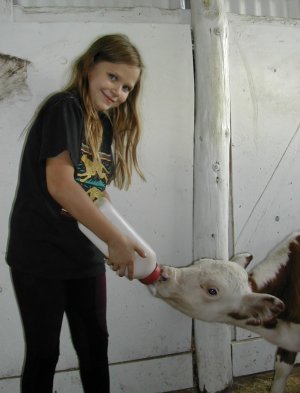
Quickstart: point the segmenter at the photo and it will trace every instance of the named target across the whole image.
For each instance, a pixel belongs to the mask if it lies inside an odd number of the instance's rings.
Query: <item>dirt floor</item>
[[[238,378],[234,380],[233,390],[230,392],[235,393],[269,393],[272,379],[274,373],[262,373],[264,374],[259,374],[251,376],[243,377]],[[300,393],[300,366],[294,368],[294,370],[291,376],[289,377],[285,393]]]
[[[228,392],[233,393],[269,393],[272,379],[273,373],[263,373],[245,377],[235,378],[233,386]],[[294,370],[288,381],[285,393],[300,393],[300,366],[296,366]],[[174,392],[168,392],[171,393],[198,393],[198,389],[187,389]]]

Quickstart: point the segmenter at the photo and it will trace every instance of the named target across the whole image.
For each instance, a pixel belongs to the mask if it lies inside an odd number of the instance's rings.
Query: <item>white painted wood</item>
[[[50,7],[54,6],[59,7],[107,7],[111,8],[144,7],[155,7],[165,9],[175,9],[180,8],[180,0],[100,0],[102,1],[96,0],[18,0],[14,3],[26,7]]]
[[[299,228],[299,217],[300,213],[297,199],[293,197],[300,191],[300,184],[297,172],[299,157],[297,153],[299,146],[299,123],[298,110],[300,99],[300,81],[298,77],[300,62],[300,53],[297,49],[300,45],[300,21],[275,20],[271,21],[263,18],[240,18],[231,14],[230,19],[230,28],[231,40],[230,49],[231,68],[232,126],[234,130],[232,137],[234,217],[235,227],[235,252],[247,250],[254,253],[255,263],[262,259],[268,251],[289,233]],[[260,46],[256,44],[260,36]]]
[[[224,0],[225,4],[226,11],[231,13],[244,14],[256,16],[279,17],[286,17],[300,19],[300,0]]]
[[[224,391],[231,384],[232,380],[231,347],[230,348],[231,335],[231,331],[229,327],[221,324],[214,324],[198,321],[194,321],[195,325],[195,338],[198,373],[198,385],[200,389],[200,392],[214,393]]]
[[[234,377],[236,377],[260,372],[269,371],[273,369],[274,364],[276,347],[262,339],[258,338],[259,339],[246,340],[239,342],[232,342],[233,373]]]
[[[196,0],[191,2],[192,25],[194,37],[195,60],[196,99],[194,182],[194,259],[201,257],[221,258],[228,259],[229,207],[229,156],[230,122],[228,73],[227,42],[228,26],[221,1],[200,1]],[[230,348],[231,332],[230,328],[226,326],[195,321],[195,334],[198,370],[199,384],[200,390],[211,393],[225,389],[230,383],[232,378]]]
[[[299,229],[300,213],[298,197],[300,190],[300,181],[298,171],[300,164],[299,152],[300,148],[299,108],[300,100],[300,81],[298,76],[300,67],[300,22],[296,20],[244,17],[229,14],[230,33],[229,37],[231,102],[232,144],[232,191],[235,252],[248,251],[254,255],[253,265],[262,260],[269,251],[292,231]],[[234,375],[250,374],[272,368],[274,360],[268,348],[272,348],[260,340],[249,340],[253,335],[239,329],[236,333],[236,340],[247,340],[233,344],[233,363]]]
[[[0,25],[0,52],[29,61],[22,83],[14,81],[13,88],[0,102],[0,135],[3,142],[0,146],[0,172],[2,180],[0,186],[0,220],[1,224],[0,251],[0,307],[2,317],[0,327],[0,377],[19,376],[23,360],[23,333],[9,277],[9,272],[4,260],[7,236],[7,225],[17,179],[19,158],[24,139],[21,135],[23,128],[30,118],[37,104],[48,94],[61,87],[67,74],[70,63],[81,52],[99,35],[118,31],[127,34],[141,50],[146,66],[141,105],[144,130],[140,150],[141,164],[148,182],[144,184],[135,177],[131,191],[121,192],[111,187],[110,193],[113,201],[120,211],[156,251],[159,262],[178,266],[190,264],[192,260],[193,228],[193,132],[194,96],[190,25],[69,23],[11,23]],[[109,359],[111,364],[120,363],[120,370],[124,361],[134,361],[137,368],[140,359],[171,355],[191,351],[191,319],[172,309],[158,299],[152,297],[145,286],[118,277],[109,270],[108,275],[108,321],[110,333]],[[61,353],[58,371],[77,367],[77,361],[70,341],[68,328],[64,322],[61,346]],[[157,373],[157,383],[166,386],[170,383],[169,376]],[[173,363],[175,373],[180,373]],[[181,378],[184,385],[187,379]],[[183,371],[189,373],[184,366]],[[190,383],[183,387],[191,387]]]
[[[179,354],[176,356],[172,356],[163,358],[144,360],[144,361],[115,365],[111,367],[111,375],[112,393],[142,393],[157,393],[170,392],[193,387],[193,381],[192,358],[191,354]]]
[[[276,348],[275,346],[260,338],[255,338],[257,339],[246,340],[239,342],[233,342],[232,345],[233,369],[233,376],[235,377],[273,370],[274,365]],[[300,361],[300,356],[298,353],[296,360],[298,364]]]
[[[192,354],[180,354],[175,356],[146,360],[138,362],[123,363],[110,366],[111,386],[111,393],[160,393],[180,390],[193,387]],[[55,373],[54,386],[54,393],[83,393],[78,371],[70,370]],[[12,378],[10,379],[4,379],[0,380],[0,389],[1,393],[19,393],[20,378]]]
[[[190,24],[190,10],[170,10],[155,8],[138,7],[134,8],[119,8],[121,9],[94,7],[42,7],[24,8],[17,5],[13,7],[14,15],[14,20],[17,22],[77,22],[81,21],[84,22],[121,23],[160,23],[164,24],[168,23],[172,24],[176,23],[183,24]]]
[[[0,0],[0,22],[11,22],[13,17],[13,11],[12,13],[13,7],[13,0]]]
[[[236,328],[235,339],[236,341],[240,341],[252,338],[259,337],[258,335],[245,329],[240,328]]]

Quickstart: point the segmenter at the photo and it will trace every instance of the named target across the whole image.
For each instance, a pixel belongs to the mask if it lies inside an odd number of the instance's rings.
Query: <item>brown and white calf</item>
[[[300,232],[292,234],[267,255],[267,257],[248,272],[245,269],[253,257],[249,254],[239,254],[230,261],[202,259],[190,266],[179,268],[163,266],[161,277],[152,290],[156,296],[162,299],[175,308],[193,318],[210,322],[220,322],[241,327],[253,331],[278,347],[276,355],[274,379],[270,393],[284,393],[287,378],[292,370],[297,353],[300,349]]]

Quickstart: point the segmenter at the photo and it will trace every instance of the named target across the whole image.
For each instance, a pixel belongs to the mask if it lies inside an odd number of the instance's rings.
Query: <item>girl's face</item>
[[[138,67],[125,64],[112,63],[103,61],[93,65],[88,75],[90,97],[94,106],[97,111],[103,111],[111,108],[116,107],[125,102],[129,94],[133,89],[140,76],[140,70]]]

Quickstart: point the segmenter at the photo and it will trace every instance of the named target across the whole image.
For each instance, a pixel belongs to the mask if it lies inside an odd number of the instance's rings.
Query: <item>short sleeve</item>
[[[77,99],[71,96],[67,96],[57,100],[48,102],[45,107],[43,112],[41,128],[41,138],[40,159],[44,160],[51,157],[54,157],[66,150],[69,152],[72,161],[75,167],[80,158],[80,151],[83,133],[83,111]]]

